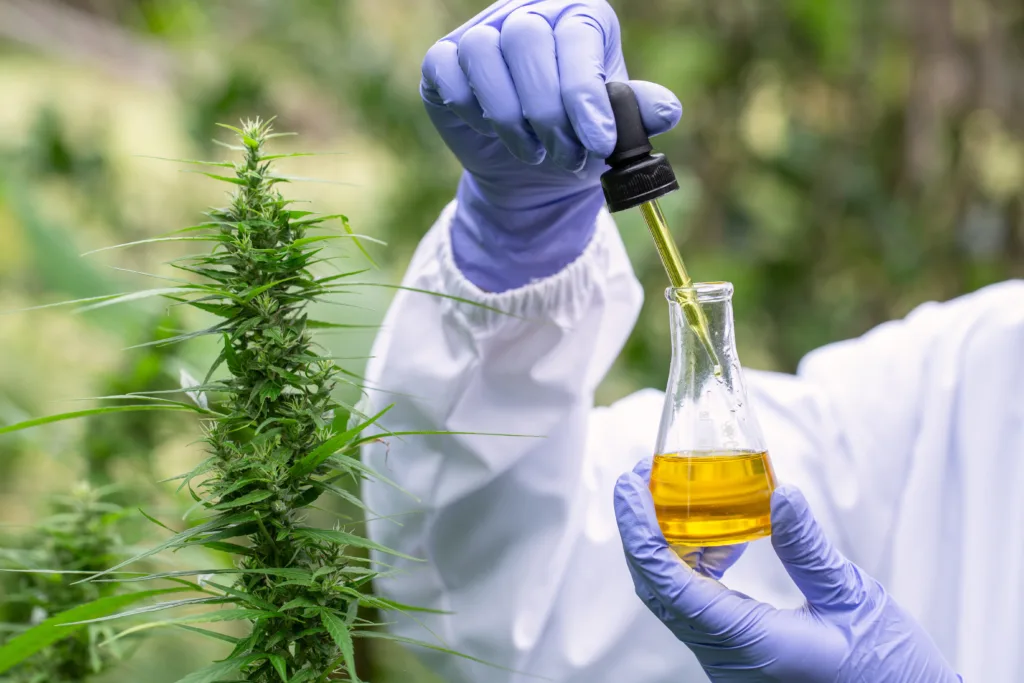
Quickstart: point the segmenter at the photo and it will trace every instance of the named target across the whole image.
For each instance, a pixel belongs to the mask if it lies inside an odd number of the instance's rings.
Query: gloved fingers
[[[631,80],[629,84],[636,95],[644,125],[649,135],[654,136],[668,132],[678,124],[682,115],[682,106],[677,97],[668,89],[660,85],[645,81]]]
[[[833,546],[814,517],[804,496],[796,487],[782,485],[773,492],[771,503],[772,534],[771,542],[788,573],[811,605],[821,609],[843,608],[861,604],[870,598],[874,585],[874,581],[865,581],[862,573]]]
[[[735,544],[723,546],[672,546],[673,551],[689,566],[699,573],[717,580],[722,578],[727,570],[735,564],[746,550],[748,544]]]
[[[632,472],[637,475],[647,484],[649,484],[651,471],[653,464],[653,458],[648,457],[640,460],[633,468]]]
[[[616,140],[616,128],[605,84],[608,80],[623,80],[627,77],[620,44],[618,22],[613,11],[597,12],[587,8],[572,8],[560,17],[554,29],[561,87],[561,98],[574,131],[584,147],[602,160],[612,153]]]
[[[659,617],[667,621],[677,636],[685,641],[687,632],[699,637],[729,638],[752,610],[764,609],[763,604],[726,588],[714,580],[697,574],[681,561],[669,547],[658,526],[650,494],[644,481],[634,473],[626,473],[620,477],[616,485],[614,498],[616,517],[625,552],[638,594]]]
[[[458,61],[473,91],[485,117],[490,121],[497,135],[515,157],[528,164],[539,164],[545,158],[545,150],[529,126],[524,116],[521,102],[508,67],[501,52],[499,31],[492,26],[480,25],[471,28],[464,33],[458,45]]]
[[[475,131],[481,134],[493,136],[494,132],[490,123],[485,119],[481,108],[465,74],[459,64],[458,55],[458,48],[455,43],[445,40],[434,44],[428,51],[422,63],[422,78],[420,88],[421,96],[427,105],[432,117],[436,119],[443,111],[453,118],[462,121]]]
[[[724,546],[689,546],[671,545],[671,549],[689,566],[699,573],[719,580],[729,568],[734,565],[746,550],[747,544],[735,544]],[[653,462],[653,458],[649,457],[639,460],[632,470],[645,484],[649,485]]]
[[[587,156],[571,125],[563,103],[559,81],[559,62],[556,56],[554,32],[549,21],[527,7],[512,13],[505,21],[501,30],[501,50],[512,77],[526,120],[543,145],[551,161],[561,168],[574,172],[583,169]]]
[[[513,12],[523,7],[530,6],[539,6],[550,5],[553,0],[498,0],[467,21],[448,35],[446,39],[458,42],[469,29],[479,25],[488,25],[500,29],[505,19]],[[555,0],[560,3],[566,0]]]

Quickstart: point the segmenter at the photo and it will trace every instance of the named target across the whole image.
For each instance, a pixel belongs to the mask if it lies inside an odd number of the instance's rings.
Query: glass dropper
[[[704,312],[697,299],[693,285],[669,229],[657,199],[639,204],[639,209],[651,233],[663,265],[675,294],[676,300],[681,306],[689,326],[709,355],[713,365],[713,371],[716,377],[722,376],[722,368],[711,340],[709,326]]]
[[[722,368],[711,341],[707,321],[658,201],[661,196],[678,189],[678,183],[670,164],[663,154],[654,153],[645,128],[634,92],[627,83],[610,82],[606,85],[617,129],[617,141],[615,149],[606,161],[610,168],[601,178],[609,211],[615,212],[638,206],[649,229],[677,301],[682,308],[689,326],[709,355],[716,376],[722,376]]]

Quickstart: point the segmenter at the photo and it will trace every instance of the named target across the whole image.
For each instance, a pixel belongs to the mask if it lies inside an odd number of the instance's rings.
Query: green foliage
[[[357,459],[363,432],[387,411],[368,417],[333,397],[344,372],[313,343],[313,331],[361,326],[310,320],[306,308],[339,291],[376,284],[352,280],[366,269],[317,276],[312,267],[331,260],[321,256],[325,240],[344,239],[366,253],[345,217],[294,209],[276,188],[291,179],[272,172],[273,161],[299,154],[267,155],[266,142],[280,135],[259,119],[232,128],[242,145],[223,145],[243,154],[243,162],[185,162],[231,168],[235,175],[203,174],[234,187],[229,206],[209,211],[207,222],[185,229],[189,236],[140,240],[113,248],[173,239],[213,245],[209,252],[170,262],[189,276],[176,286],[92,297],[32,308],[72,305],[78,313],[159,296],[218,320],[195,332],[162,335],[135,348],[162,350],[201,336],[220,338],[221,348],[204,380],[180,388],[193,401],[189,404],[163,397],[167,390],[155,389],[103,396],[104,405],[0,426],[0,434],[83,417],[123,417],[155,411],[192,412],[205,417],[204,432],[208,458],[178,480],[206,516],[159,544],[115,564],[93,565],[71,587],[107,586],[115,572],[161,552],[201,548],[235,557],[233,567],[141,574],[112,583],[165,580],[180,582],[201,595],[110,613],[111,596],[82,597],[83,604],[22,634],[9,652],[25,654],[48,643],[72,613],[83,619],[73,626],[107,630],[112,621],[141,617],[144,621],[116,633],[104,630],[103,646],[112,647],[124,637],[170,625],[234,644],[229,657],[182,679],[182,683],[220,680],[234,672],[253,683],[358,680],[359,639],[372,638],[414,643],[377,630],[363,609],[413,611],[417,609],[371,596],[370,585],[377,572],[366,556],[369,549],[401,556],[361,536],[355,526],[310,527],[310,511],[325,492],[362,511],[360,499],[346,489],[372,473]],[[147,615],[194,605],[228,605],[226,609],[152,621]],[[250,633],[240,639],[191,624],[246,621]],[[165,355],[143,356],[148,371],[141,376],[151,382]],[[99,449],[89,471],[106,475],[107,448]],[[129,384],[114,382],[111,391],[126,391]],[[103,444],[91,430],[87,445]],[[143,511],[145,518],[168,530],[164,524]],[[346,416],[355,426],[340,430]],[[198,584],[184,578],[200,575]]]
[[[83,484],[69,495],[55,498],[53,514],[20,540],[19,547],[0,550],[0,575],[6,594],[2,607],[3,633],[10,637],[0,649],[0,675],[7,671],[7,676],[0,679],[12,683],[75,683],[106,669],[120,658],[122,651],[116,648],[100,648],[99,643],[114,633],[108,625],[99,624],[70,628],[63,625],[74,621],[102,616],[125,606],[136,598],[117,594],[119,583],[80,583],[79,578],[102,570],[124,557],[118,526],[124,516],[124,509],[106,500],[102,492]]]
[[[103,419],[87,421],[81,447],[85,462],[86,477],[93,485],[103,486],[114,482],[114,468],[121,464],[128,464],[148,481],[152,479],[154,453],[162,436],[161,429],[172,417],[168,415],[155,415],[151,412],[127,411]],[[180,346],[148,345],[127,353],[123,363],[105,379],[101,392],[104,397],[168,391],[181,386],[174,374],[174,366]],[[147,328],[151,339],[159,340],[170,338],[181,323],[175,311],[168,311],[151,318],[152,322]],[[124,480],[126,474],[122,471],[120,485],[115,495],[124,504],[139,502],[149,497],[143,493],[147,488]]]
[[[234,581],[219,582],[214,572],[202,582],[212,601],[233,605],[231,616],[250,623],[250,635],[237,641],[228,658],[181,681],[217,681],[235,670],[252,683],[308,683],[341,674],[356,681],[352,628],[365,625],[356,615],[374,571],[346,549],[380,547],[344,529],[318,529],[305,526],[310,506],[325,492],[337,491],[336,481],[361,478],[365,470],[355,459],[359,433],[374,420],[365,418],[357,427],[337,434],[334,424],[345,408],[332,397],[340,372],[335,363],[318,352],[311,335],[306,306],[340,287],[346,274],[317,277],[311,270],[325,238],[356,239],[348,232],[309,236],[308,231],[329,229],[328,218],[297,210],[275,188],[286,180],[274,173],[264,146],[276,136],[269,124],[256,120],[234,129],[245,160],[233,166],[234,176],[206,174],[235,186],[230,206],[211,211],[197,238],[214,244],[212,252],[174,262],[175,267],[206,280],[204,284],[183,284],[168,296],[220,319],[200,333],[221,336],[223,349],[203,383],[185,389],[204,410],[210,396],[218,397],[216,415],[205,427],[208,459],[183,477],[182,485],[208,514],[202,523],[131,559],[98,573],[98,577],[156,552],[201,546],[238,555]],[[207,620],[217,622],[224,613],[212,612]],[[221,365],[228,375],[215,378]],[[191,336],[162,341],[158,346]]]
[[[996,280],[1024,275],[1024,85],[1020,46],[1024,17],[1012,1],[961,0],[935,8],[925,0],[757,3],[708,0],[610,1],[618,12],[631,76],[663,83],[679,95],[685,110],[679,129],[654,141],[676,167],[683,188],[663,203],[694,279],[734,281],[739,355],[750,365],[790,371],[806,350],[859,333],[924,301],[956,295]],[[354,167],[388,168],[359,179],[370,201],[350,203],[353,219],[390,244],[375,279],[396,283],[423,231],[452,196],[460,170],[424,114],[416,86],[420,59],[431,43],[490,3],[486,0],[371,3],[343,0],[199,2],[195,0],[109,0],[47,3],[32,25],[61,41],[3,45],[7,135],[0,145],[0,289],[19,308],[61,297],[80,298],[125,291],[97,257],[78,258],[98,241],[125,242],[151,239],[206,202],[185,177],[156,179],[140,171],[127,150],[188,157],[211,151],[215,123],[253,112],[279,111],[285,124],[349,154]],[[598,397],[602,402],[663,381],[670,356],[662,292],[665,278],[641,220],[628,212],[616,218],[647,297],[639,322]],[[0,375],[0,425],[50,411],[52,367],[37,363],[37,382],[11,372]],[[42,459],[13,456],[45,452],[40,439],[6,435],[1,446],[0,479],[11,483]],[[115,302],[79,318],[82,324],[124,336],[124,345],[136,344],[142,327]],[[164,416],[163,407],[141,411],[108,402],[103,407],[120,410],[88,419],[86,430],[112,438],[138,420]],[[375,641],[374,682],[390,668],[395,682],[423,681],[403,652]],[[207,652],[167,642],[139,668],[157,667],[168,679]],[[146,46],[154,46],[169,63],[178,95],[130,80],[152,72]],[[95,51],[94,25],[127,39],[115,58],[134,67],[103,72],[103,53]],[[152,386],[105,387],[91,379],[95,365],[87,359],[58,380],[70,388],[89,377],[88,394],[125,394]],[[343,326],[330,340],[338,357],[366,356],[372,334],[350,335]],[[132,267],[145,271],[154,252],[211,243],[182,241],[141,244]],[[138,456],[146,440],[126,439],[97,471]],[[8,368],[31,365],[9,334],[0,336]],[[1,502],[14,520],[29,495],[11,484]],[[31,325],[31,333],[59,353],[65,339]],[[329,325],[378,322],[374,314],[339,322],[317,313]],[[332,484],[352,502],[354,484],[343,478]],[[62,88],[62,75],[73,60],[75,88]],[[137,351],[171,353],[174,345],[156,343]],[[132,305],[130,313],[160,300],[155,294]],[[48,439],[69,433],[56,424],[42,433]],[[353,383],[337,391],[347,401],[359,390]],[[214,165],[208,170],[231,178],[234,167]],[[122,666],[117,681],[141,680]],[[52,452],[82,452],[59,444]],[[20,140],[19,116],[29,122]],[[166,414],[184,423],[193,415]]]

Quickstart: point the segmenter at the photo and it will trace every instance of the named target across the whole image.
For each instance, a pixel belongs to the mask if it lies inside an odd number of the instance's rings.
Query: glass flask
[[[731,545],[770,535],[770,499],[776,481],[759,424],[748,402],[735,343],[732,304],[733,285],[726,282],[698,283],[691,288],[666,290],[670,313],[673,353],[650,482],[658,522],[669,544],[682,556],[697,547]],[[693,308],[696,300],[704,314]]]

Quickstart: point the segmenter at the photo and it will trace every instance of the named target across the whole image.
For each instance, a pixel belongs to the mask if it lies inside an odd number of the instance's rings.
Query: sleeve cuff
[[[437,266],[436,287],[447,296],[465,300],[473,304],[447,299],[447,305],[455,309],[468,325],[484,333],[513,318],[547,319],[562,327],[570,327],[583,315],[596,293],[603,290],[606,282],[617,275],[625,274],[632,279],[632,272],[625,250],[613,219],[607,209],[602,209],[592,238],[579,257],[554,275],[536,280],[527,285],[498,293],[486,292],[467,279],[455,264],[451,242],[451,224],[455,206],[453,201],[445,208],[431,232],[433,261]]]

